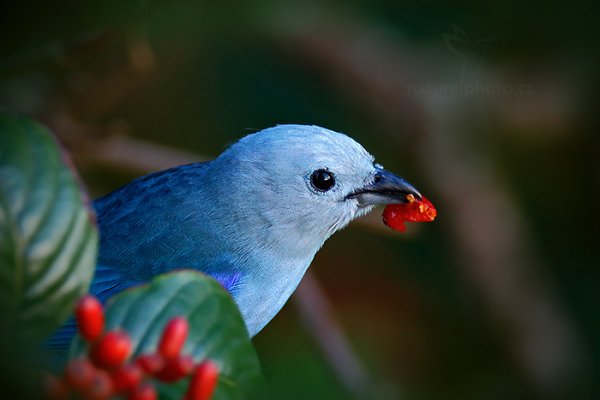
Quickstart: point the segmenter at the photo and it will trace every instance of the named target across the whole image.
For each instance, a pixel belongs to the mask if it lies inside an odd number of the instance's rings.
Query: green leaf
[[[145,353],[155,352],[159,340],[166,323],[175,316],[182,316],[188,319],[190,326],[189,336],[182,352],[193,356],[197,362],[208,358],[219,366],[220,376],[213,400],[257,398],[256,391],[261,390],[262,382],[258,358],[250,341],[242,318],[231,296],[213,279],[195,271],[180,271],[158,276],[150,284],[127,290],[108,301],[106,312],[107,330],[122,329],[129,333],[134,345],[133,357]],[[176,384],[158,386],[163,399],[182,399],[189,381],[185,380]],[[84,351],[81,342],[78,337],[72,353],[80,354]]]
[[[21,339],[41,340],[62,324],[72,311],[75,301],[86,292],[94,272],[97,248],[97,231],[80,189],[78,180],[50,132],[43,126],[27,118],[0,114],[0,323]]]

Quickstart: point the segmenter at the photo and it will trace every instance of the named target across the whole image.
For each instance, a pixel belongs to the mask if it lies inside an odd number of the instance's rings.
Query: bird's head
[[[346,135],[315,126],[293,125],[280,125],[247,136],[231,146],[214,162],[213,167],[222,173],[219,179],[220,197],[229,199],[235,217],[251,224],[274,237],[286,237],[296,244],[300,251],[307,246],[319,247],[332,234],[343,227],[355,218],[368,212],[376,205],[383,204],[404,203],[409,193],[420,199],[421,195],[414,187],[403,179],[383,169],[361,145]]]

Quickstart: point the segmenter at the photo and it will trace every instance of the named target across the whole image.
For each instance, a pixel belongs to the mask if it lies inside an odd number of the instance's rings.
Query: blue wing
[[[132,281],[145,282],[157,274],[180,268],[194,268],[210,274],[230,273],[222,264],[223,258],[229,251],[225,241],[221,238],[214,220],[219,217],[207,183],[211,178],[204,176],[209,163],[197,163],[183,166],[145,176],[94,202],[101,235],[100,240],[99,267],[97,273],[98,289],[112,293]]]
[[[211,275],[233,294],[240,282],[241,273],[236,267],[236,262],[228,256],[229,250],[225,248],[210,222],[214,217],[203,174],[209,163],[200,163],[182,166],[142,177],[94,202],[100,233],[100,244],[99,259],[90,291],[103,302],[123,290],[146,282],[156,275],[176,269],[192,268]],[[45,344],[55,350],[65,350],[75,333],[75,323],[71,320],[60,329]]]

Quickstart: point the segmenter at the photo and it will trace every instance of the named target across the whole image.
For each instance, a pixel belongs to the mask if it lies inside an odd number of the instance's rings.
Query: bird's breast
[[[232,293],[246,323],[250,336],[254,336],[280,311],[297,287],[312,260],[312,255],[310,258],[290,260],[279,260],[267,259],[254,266],[252,273],[247,274],[241,278],[240,283]]]

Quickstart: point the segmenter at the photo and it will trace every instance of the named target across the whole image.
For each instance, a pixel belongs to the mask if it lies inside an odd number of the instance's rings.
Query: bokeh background
[[[85,2],[4,2],[0,7],[0,109],[32,115],[51,127],[71,152],[92,197],[99,196],[146,172],[215,156],[227,145],[245,134],[281,123],[317,124],[350,134],[376,156],[379,162],[408,179],[437,205],[439,216],[435,223],[410,226],[405,235],[384,228],[379,210],[334,236],[317,256],[305,281],[285,308],[254,341],[274,399],[600,399],[600,278],[598,258],[600,181],[598,45],[600,29],[592,3],[575,0],[563,5],[539,1],[461,2],[322,1],[286,2],[266,1],[225,3],[106,0]]]

